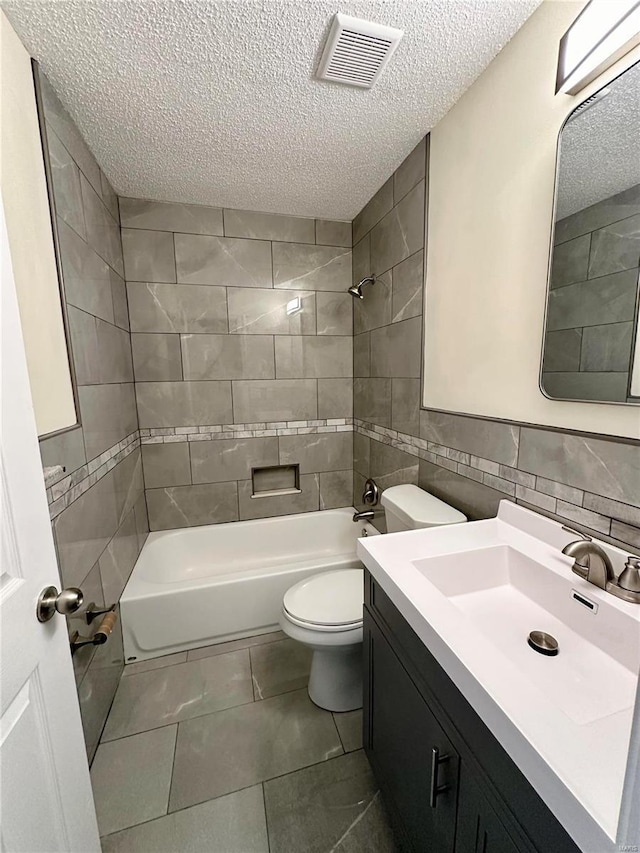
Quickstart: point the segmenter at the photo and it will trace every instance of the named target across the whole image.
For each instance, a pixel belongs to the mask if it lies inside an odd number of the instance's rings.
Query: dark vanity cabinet
[[[580,853],[578,848],[386,595],[367,572],[365,593],[364,644],[365,669],[364,746],[388,809],[402,853]]]

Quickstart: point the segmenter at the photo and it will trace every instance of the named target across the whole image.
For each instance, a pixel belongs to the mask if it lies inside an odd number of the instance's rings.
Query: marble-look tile
[[[248,480],[238,482],[238,493],[240,520],[246,520],[315,511],[319,510],[319,474],[301,474],[300,479],[300,492],[295,494],[274,496],[263,496],[256,498],[252,498],[252,482]]]
[[[518,467],[522,470],[550,479],[624,503],[640,506],[640,456],[637,445],[620,440],[612,441],[545,430],[522,427]]]
[[[334,471],[352,468],[352,434],[345,432],[303,435],[293,435],[279,436],[279,464],[299,464],[301,473],[314,473],[324,471]]]
[[[352,505],[353,472],[350,467],[348,470],[327,472],[320,473],[320,509],[324,510],[348,506]]]
[[[50,437],[41,439],[39,443],[40,454],[43,468],[56,465],[63,466],[66,470],[60,473],[58,479],[62,479],[72,473],[86,463],[86,456],[82,432],[82,427],[75,429],[69,430]]]
[[[127,290],[131,328],[132,332],[218,333],[224,334],[228,331],[226,291],[224,287],[214,287],[144,282],[127,282]]]
[[[556,244],[569,240],[579,235],[596,230],[615,222],[640,214],[640,183],[622,192],[595,204],[565,218],[556,223],[554,240]]]
[[[281,289],[294,290],[344,291],[351,285],[352,270],[351,265],[351,249],[341,247],[319,246],[296,243],[280,243],[276,242],[272,244],[274,286]]]
[[[625,544],[631,548],[640,549],[640,527],[637,527],[613,520],[612,519],[610,535],[620,542]]]
[[[122,677],[127,677],[149,671],[187,662],[187,652],[179,652],[172,654],[160,657],[126,664],[123,672]]]
[[[222,236],[223,232],[222,210],[217,208],[180,203],[167,203],[134,198],[124,198],[120,197],[120,214],[122,227],[177,232]]]
[[[260,700],[297,690],[306,686],[308,682],[312,653],[312,649],[289,638],[277,642],[255,646],[250,649],[252,680],[255,700]]]
[[[86,238],[86,234],[79,169],[72,158],[51,127],[47,127],[47,137],[49,152],[49,159],[53,184],[53,192],[56,213],[82,238]]]
[[[584,281],[588,278],[589,255],[591,243],[591,234],[586,234],[555,246],[553,252],[550,280],[550,287],[555,288],[578,282]]]
[[[356,217],[353,221],[353,241],[354,245],[360,241],[364,235],[368,233],[393,207],[393,175],[385,183],[374,195]]]
[[[316,331],[316,314],[315,293],[301,291],[253,290],[238,288],[228,288],[229,332],[241,334],[302,334],[313,335]]]
[[[173,234],[166,232],[147,230],[123,228],[121,232],[126,279],[143,282],[176,282],[176,265],[174,255],[174,239]]]
[[[275,422],[279,421],[317,419],[317,387],[315,379],[280,379],[278,380],[243,380],[233,381],[233,419],[235,423]],[[215,423],[201,420],[200,423]],[[232,422],[230,420],[220,422]]]
[[[45,118],[92,186],[97,193],[102,192],[100,169],[95,159],[73,121],[58,98],[42,70],[38,68],[38,75],[42,93]]]
[[[107,643],[97,647],[86,673],[78,687],[78,694],[85,742],[89,763],[93,759],[105,722],[118,686],[124,663],[121,624],[118,622]]]
[[[98,747],[91,770],[91,780],[100,835],[105,835],[165,815],[167,810],[177,729],[177,725],[171,725],[124,739],[102,744]]]
[[[549,291],[548,304],[547,329],[552,330],[630,321],[634,315],[637,290],[638,270],[628,270],[585,282],[581,282]]]
[[[91,637],[96,633],[100,620],[94,620],[90,626],[86,622],[86,612],[91,604],[99,609],[104,608],[104,603],[100,573],[97,562],[80,584],[84,597],[83,605],[77,613],[67,617],[68,632],[70,637],[77,631],[82,636]],[[72,658],[76,685],[80,683],[90,664],[96,648],[89,645],[78,648]]]
[[[102,739],[104,743],[130,735],[241,705],[253,701],[249,655],[248,651],[242,650],[223,655],[149,671],[122,679],[118,688]]]
[[[100,377],[102,383],[119,383],[132,382],[134,378],[130,340],[128,332],[98,318],[96,322],[96,330],[98,346],[98,352],[101,363]]]
[[[129,314],[126,290],[126,285],[123,279],[114,271],[110,269],[111,291],[113,306],[113,323],[126,331],[130,331]]]
[[[352,336],[275,336],[275,353],[276,375],[278,379],[311,378],[344,378],[352,376],[353,370]]]
[[[390,486],[408,483],[418,485],[418,458],[412,455],[386,444],[372,440],[370,446],[370,475],[377,483],[382,491]]]
[[[124,384],[96,385],[79,387],[78,393],[87,459],[91,460],[136,430],[138,426],[137,420],[134,387],[133,382]]]
[[[581,505],[584,497],[584,491],[539,476],[536,477],[534,486],[537,491],[573,504]]]
[[[393,177],[394,183],[393,192],[394,204],[396,204],[420,181],[425,178],[426,166],[426,139],[424,136],[420,141],[405,159],[395,172]]]
[[[591,241],[591,251],[589,263],[589,278],[593,278],[624,270],[637,268],[640,264],[640,213],[632,217],[615,223],[592,233]]]
[[[263,213],[245,210],[225,209],[224,216],[225,236],[290,242],[315,243],[315,224],[313,219],[275,214]]]
[[[545,339],[543,361],[543,368],[544,372],[567,371],[578,371],[580,367],[580,361],[583,329],[578,328],[546,332]]]
[[[233,709],[187,721],[179,727],[169,811],[174,811],[257,783],[340,754],[342,749],[331,715],[313,706],[304,689]]]
[[[191,483],[190,452],[190,445],[212,444],[209,442],[190,442],[185,441],[165,444],[143,444],[141,448],[144,472],[144,482],[147,489],[169,486],[187,485]]]
[[[100,195],[93,188],[82,173],[80,177],[87,241],[98,254],[120,275],[124,275],[122,248],[120,236],[120,228],[105,206]]]
[[[370,256],[371,240],[370,232],[368,232],[359,242],[355,244],[352,250],[352,283],[356,284],[371,273],[371,260]]]
[[[275,379],[274,341],[272,336],[244,335],[230,335],[182,334],[181,341],[184,376],[185,380],[228,379]]]
[[[633,321],[624,323],[608,324],[588,327],[583,330],[580,369],[584,371],[605,371],[628,372],[631,367],[631,360],[633,349]]]
[[[353,432],[353,467],[366,478],[369,476],[370,466],[370,448],[371,440],[369,437],[357,432]]]
[[[464,513],[469,520],[476,520],[495,517],[497,513],[500,501],[509,498],[506,494],[469,478],[461,476],[454,471],[438,466],[421,459],[419,463],[419,476],[418,485],[422,488]]]
[[[317,380],[318,386],[317,390],[318,398],[318,418],[344,418],[353,416],[353,380],[349,378],[340,379],[328,378],[322,378]]]
[[[103,599],[108,607],[118,602],[132,571],[138,556],[138,540],[134,513],[132,509],[121,524],[105,550],[100,557],[99,566],[103,592]]]
[[[392,378],[392,387],[391,427],[399,432],[405,433],[416,436],[420,436],[420,413],[421,383],[419,378]]]
[[[134,503],[134,510],[136,522],[136,528],[138,536],[138,550],[141,551],[149,534],[149,526],[145,494],[144,489]]]
[[[392,833],[383,810],[376,783],[364,753],[359,751],[266,782],[264,788],[271,853],[290,853],[295,850],[310,853],[323,853],[330,851],[357,853],[394,853],[395,849]]]
[[[278,439],[274,437],[229,439],[200,442],[191,442],[191,463],[193,483],[211,483],[250,479],[252,467],[278,466]]]
[[[466,452],[510,466],[522,468],[522,465],[517,465],[519,435],[520,427],[510,424],[423,409],[420,414],[421,420],[421,438]]]
[[[140,428],[179,426],[192,426],[231,423],[232,417],[231,384],[227,381],[210,381],[188,382],[144,382],[136,383],[136,394]],[[241,421],[248,422],[249,418]]]
[[[269,853],[269,848],[262,789],[260,784],[233,793],[119,832],[101,839],[103,853],[151,853],[202,853],[206,851],[223,851],[227,853]]]
[[[141,454],[139,447],[125,457],[113,470],[114,488],[118,523],[119,525],[133,508],[144,489],[144,484]]]
[[[56,220],[57,226],[66,302],[109,322],[114,322],[114,311],[112,295],[111,270],[108,264],[58,216]]]
[[[556,504],[556,514],[577,524],[607,535],[609,534],[611,526],[611,519],[600,514],[566,502],[558,500]]]
[[[354,335],[354,377],[370,377],[370,332],[363,333]]]
[[[391,378],[354,378],[354,417],[387,427],[391,427]]]
[[[74,363],[78,385],[123,383],[133,381],[133,366],[128,332],[69,305],[68,312]]]
[[[344,750],[348,753],[362,748],[363,742],[363,711],[360,709],[353,711],[333,714],[334,720],[339,733]]]
[[[396,322],[421,315],[423,308],[423,286],[424,282],[423,251],[420,250],[393,268],[392,305],[392,321]]]
[[[118,225],[120,223],[120,216],[118,198],[109,180],[101,169],[100,174],[101,197],[107,209]]]
[[[98,344],[96,326],[96,318],[92,315],[69,305],[67,311],[73,361],[78,385],[100,384],[102,365],[98,352]]]
[[[322,220],[316,220],[316,238],[315,242],[319,245],[339,246],[351,248],[352,243],[352,224],[348,221]]]
[[[272,288],[271,244],[266,241],[235,239],[221,237],[185,234],[175,234],[175,247],[177,278],[180,283],[257,288]]]
[[[149,334],[133,333],[131,337],[131,345],[136,382],[147,381],[183,380],[180,338],[179,334]],[[194,378],[185,374],[185,378]],[[208,377],[194,377],[198,378],[210,378]]]
[[[552,398],[563,399],[626,402],[628,383],[628,373],[590,372],[575,372],[567,373],[561,372],[543,373],[542,382],[545,393]]]
[[[197,660],[206,657],[215,656],[221,654],[225,654],[230,651],[234,651],[268,643],[277,642],[288,637],[281,630],[253,636],[233,641],[211,645],[192,650],[187,653],[188,660]]]
[[[316,297],[317,323],[317,335],[353,335],[353,307],[354,299],[348,293],[326,292],[317,292]]]
[[[371,267],[374,274],[385,272],[424,247],[425,186],[424,181],[420,181],[373,229],[371,235]]]
[[[366,285],[363,292],[364,299],[354,299],[354,331],[356,335],[369,330],[387,325],[392,322],[392,272],[389,271],[377,277],[374,285]]]
[[[584,501],[572,501],[568,498],[564,499],[578,505],[582,504],[585,508],[620,521],[627,523],[636,527],[640,527],[640,500],[638,506],[634,506],[594,494],[588,492],[584,494]]]
[[[372,330],[371,335],[371,374],[375,377],[390,377],[419,378],[421,373],[422,351],[422,317],[415,317],[404,321]]]
[[[227,483],[191,485],[146,490],[146,496],[150,530],[154,531],[229,522],[238,520],[238,505],[237,486],[235,482]]]

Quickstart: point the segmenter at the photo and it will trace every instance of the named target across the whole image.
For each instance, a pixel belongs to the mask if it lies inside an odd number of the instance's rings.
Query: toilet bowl
[[[311,701],[325,710],[340,712],[354,710],[362,706],[362,635],[364,588],[364,570],[360,568],[325,572],[306,579],[293,586],[285,593],[280,621],[282,629],[288,636],[310,647],[313,651],[308,690]]]
[[[362,654],[364,583],[364,570],[360,568],[331,571],[312,576],[291,587],[284,595],[280,624],[283,631],[290,637],[309,646],[313,651],[308,690],[311,700],[322,709],[338,712],[353,710],[362,707]],[[388,488],[383,494],[381,502],[384,507],[388,533],[465,522],[466,518],[462,513],[414,485],[402,485]]]

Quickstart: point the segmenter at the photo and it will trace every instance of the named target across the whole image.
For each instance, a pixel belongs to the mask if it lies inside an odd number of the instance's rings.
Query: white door
[[[0,532],[1,540],[0,591],[0,817],[2,853],[55,853],[90,853],[100,846],[72,665],[69,652],[65,617],[57,614],[45,625],[36,620],[36,600],[46,586],[60,587],[42,472],[2,204],[0,204],[1,328]]]

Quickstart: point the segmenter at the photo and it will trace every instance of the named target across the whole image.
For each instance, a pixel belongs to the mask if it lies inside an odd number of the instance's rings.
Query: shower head
[[[375,277],[369,276],[364,278],[356,285],[351,286],[347,292],[355,298],[363,299],[364,298],[362,290],[365,284],[375,284]]]

